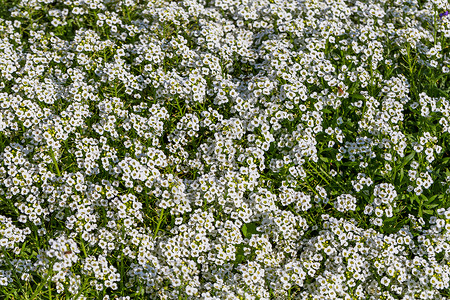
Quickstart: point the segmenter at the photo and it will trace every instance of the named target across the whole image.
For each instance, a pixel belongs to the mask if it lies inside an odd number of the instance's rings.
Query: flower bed
[[[450,163],[449,4],[445,1],[318,1],[260,0],[256,1],[192,0],[177,1],[99,0],[2,0],[0,6],[0,294],[10,299],[424,299],[441,299],[450,296]]]

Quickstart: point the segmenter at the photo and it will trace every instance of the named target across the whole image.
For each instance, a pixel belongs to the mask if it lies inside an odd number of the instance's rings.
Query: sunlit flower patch
[[[156,1],[130,0],[20,0],[0,2],[0,294],[10,299],[446,299],[450,296],[450,22],[448,1],[302,1],[280,0],[237,1],[211,0]]]

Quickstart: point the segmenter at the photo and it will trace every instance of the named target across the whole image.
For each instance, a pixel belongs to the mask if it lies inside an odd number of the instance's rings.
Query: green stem
[[[325,173],[329,178],[333,180],[333,178],[330,174],[323,170],[321,166],[320,165],[318,166],[319,168],[322,172],[320,172],[315,168],[314,167],[309,161],[307,161],[310,167],[314,169],[314,171],[328,184],[326,185],[330,185],[330,182],[326,180],[322,173]],[[345,189],[345,187],[340,184],[342,183],[336,182],[338,185],[340,187]]]
[[[308,188],[309,187],[313,193],[320,197],[321,197],[315,189],[311,187],[307,180],[304,181]]]
[[[162,208],[159,220],[157,226],[156,230],[154,234],[154,238],[156,238],[156,236],[159,230],[160,226],[162,222],[163,216],[165,210],[163,209]]]
[[[61,174],[56,160],[52,149],[50,149],[50,155],[52,159],[56,169],[57,174],[60,178]]]
[[[120,284],[121,294],[123,297],[124,287],[124,280],[125,276],[124,271],[123,259],[124,261],[123,252],[122,255],[122,259],[120,261],[120,269],[121,277]]]
[[[314,167],[311,163],[307,160],[309,166],[314,169],[314,170],[327,184],[328,185],[330,184],[324,177],[322,174],[323,170],[321,168],[322,172],[320,172],[315,168]]]
[[[84,244],[83,238],[81,236],[80,234],[80,242],[83,253],[86,259],[87,255]]]
[[[437,15],[435,12],[434,16],[433,25],[434,28],[433,33],[434,42],[434,46],[436,46],[437,42],[436,41],[437,27],[436,29],[437,19]]]

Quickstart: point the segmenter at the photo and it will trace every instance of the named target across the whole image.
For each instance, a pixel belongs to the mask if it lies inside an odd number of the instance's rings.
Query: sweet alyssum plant
[[[449,3],[440,0],[426,1],[219,0],[150,1],[42,0],[2,1],[0,5],[0,290],[5,299],[441,299],[449,296],[450,254],[450,169]]]

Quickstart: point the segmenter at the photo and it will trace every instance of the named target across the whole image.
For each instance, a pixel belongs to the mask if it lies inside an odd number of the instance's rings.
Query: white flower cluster
[[[387,1],[261,0],[105,1],[93,0],[23,0],[1,2],[0,29],[0,288],[6,295],[31,282],[47,282],[44,293],[67,299],[132,299],[139,296],[155,299],[437,299],[448,297],[450,279],[450,211],[448,207],[450,188],[449,158],[450,110],[446,77],[450,69],[449,43],[450,17],[440,14],[450,9],[447,1]]]
[[[67,287],[70,293],[77,294],[80,288],[80,274],[74,274],[71,269],[76,262],[79,260],[79,256],[80,251],[77,244],[74,240],[62,235],[55,239],[50,239],[49,241],[50,249],[43,251],[38,255],[38,261],[35,266],[39,272],[50,275],[51,281],[56,283],[57,292],[60,293],[64,291],[65,287]]]
[[[336,200],[335,207],[338,211],[343,212],[349,211],[353,211],[356,209],[356,205],[357,199],[351,195],[349,194],[344,194],[339,196],[338,196]]]
[[[117,282],[121,281],[120,280],[120,274],[116,273],[117,269],[109,264],[105,256],[101,255],[97,258],[90,256],[85,259],[82,270],[82,275],[92,276],[96,278],[89,282],[97,291],[101,291],[105,288],[110,288],[115,291],[118,287]]]
[[[371,219],[372,223],[377,226],[381,226],[383,223],[383,218],[391,218],[393,215],[393,209],[397,206],[395,201],[394,201],[397,196],[397,193],[394,186],[391,184],[386,183],[382,183],[375,186],[373,193],[374,198],[372,203],[366,205],[364,213],[368,215],[375,215]]]

